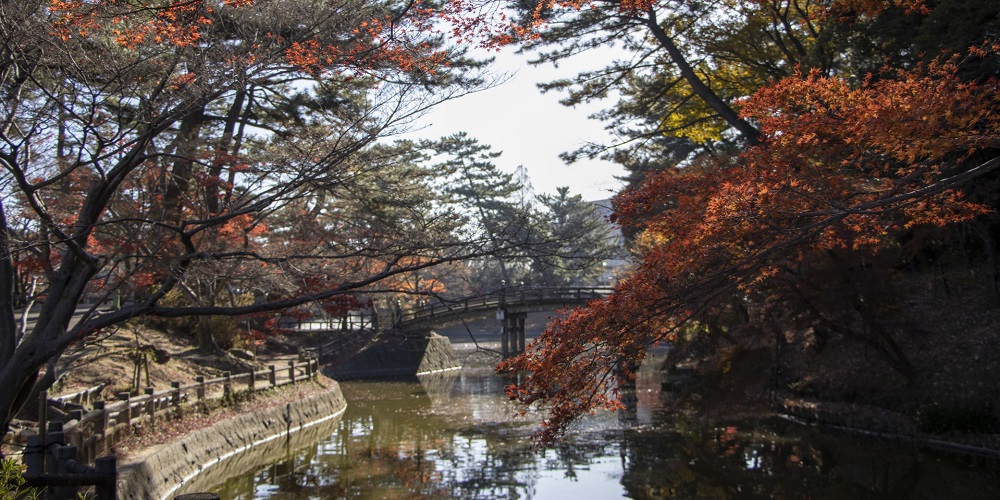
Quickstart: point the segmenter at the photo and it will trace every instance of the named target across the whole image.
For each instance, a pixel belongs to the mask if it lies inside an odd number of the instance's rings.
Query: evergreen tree
[[[539,286],[591,286],[599,284],[604,272],[603,261],[620,255],[621,249],[609,226],[595,205],[582,199],[581,195],[569,195],[569,187],[559,187],[555,195],[542,194],[536,197],[544,210],[542,216],[546,222],[548,251],[532,256],[531,284]]]

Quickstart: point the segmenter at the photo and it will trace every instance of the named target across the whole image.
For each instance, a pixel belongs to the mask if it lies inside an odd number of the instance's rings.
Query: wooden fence
[[[115,456],[105,456],[96,459],[94,468],[77,461],[77,447],[64,444],[65,438],[61,421],[49,422],[46,436],[32,436],[28,438],[24,454],[24,462],[26,466],[24,477],[28,486],[36,488],[45,488],[44,498],[51,500],[75,500],[79,498],[79,487],[84,486],[94,486],[93,499],[98,500],[117,500],[117,462]]]
[[[238,392],[251,393],[301,381],[316,378],[319,368],[318,358],[307,354],[296,360],[289,360],[285,366],[271,365],[265,370],[255,370],[233,375],[227,373],[221,377],[207,380],[203,377],[197,377],[195,382],[183,385],[179,382],[171,382],[171,389],[156,391],[152,388],[146,388],[143,395],[133,396],[129,393],[119,393],[115,402],[93,401],[91,410],[79,409],[70,410],[62,427],[65,444],[76,447],[76,460],[83,464],[91,463],[98,457],[109,453],[113,446],[138,426],[156,427],[157,422],[180,415],[186,408],[205,409],[212,400],[224,401],[231,400]],[[42,404],[39,425],[42,442],[46,440],[45,432],[48,426],[48,404]]]
[[[66,394],[62,394],[51,400],[49,404],[57,406],[64,409],[68,407],[72,409],[73,405],[83,407],[87,407],[91,406],[93,402],[101,399],[106,384],[99,384],[73,393]]]

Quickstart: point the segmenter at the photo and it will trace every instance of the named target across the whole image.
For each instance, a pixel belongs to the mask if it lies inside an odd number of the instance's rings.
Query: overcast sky
[[[514,54],[510,49],[496,55],[496,71],[514,73],[511,79],[498,87],[447,102],[437,107],[415,124],[416,130],[403,137],[437,138],[464,131],[503,154],[496,162],[499,167],[512,173],[520,164],[525,166],[536,193],[554,193],[557,187],[569,185],[572,194],[581,194],[587,201],[609,198],[622,184],[613,177],[625,173],[618,165],[598,160],[582,160],[567,166],[559,157],[560,153],[573,150],[589,141],[603,143],[609,142],[601,123],[586,117],[598,109],[596,105],[585,109],[565,107],[558,102],[561,97],[558,93],[541,94],[535,87],[536,83],[572,77],[584,63],[592,68],[603,66],[607,61],[600,59],[600,52],[593,53],[590,60],[561,65],[557,68],[547,65],[538,67],[526,65],[528,57]]]

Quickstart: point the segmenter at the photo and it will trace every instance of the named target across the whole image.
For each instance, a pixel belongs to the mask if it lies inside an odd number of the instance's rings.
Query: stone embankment
[[[426,336],[414,337],[387,337],[379,340],[361,350],[350,357],[330,364],[322,369],[324,375],[337,380],[389,377],[402,377],[432,373],[461,368],[461,363],[457,357],[448,338],[432,333]]]
[[[266,464],[275,456],[269,449],[282,450],[300,443],[306,445],[332,432],[347,405],[338,385],[334,384],[328,391],[302,400],[245,414],[190,433],[177,440],[145,450],[139,456],[120,467],[119,498],[167,499],[183,493],[206,491],[229,477]],[[462,367],[447,337],[431,334],[427,336],[382,339],[366,347],[347,360],[334,363],[323,370],[330,378],[343,379],[405,376],[446,371]]]
[[[273,454],[260,452],[259,448],[277,444],[283,446],[290,440],[308,442],[316,432],[329,433],[331,425],[336,425],[346,408],[346,402],[337,384],[333,383],[329,390],[288,404],[244,414],[232,419],[219,422],[210,427],[194,431],[177,440],[145,450],[141,455],[119,467],[119,498],[136,498],[153,499],[170,498],[186,491],[198,491],[198,486],[207,487],[237,473],[244,472],[254,465],[245,461],[268,460]],[[253,448],[255,453],[242,453]]]

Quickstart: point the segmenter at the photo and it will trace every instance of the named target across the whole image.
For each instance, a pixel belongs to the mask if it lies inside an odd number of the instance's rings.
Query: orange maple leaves
[[[289,41],[271,33],[266,36],[278,45],[284,45],[283,54],[289,65],[313,77],[328,72],[338,73],[346,71],[362,74],[372,73],[381,68],[394,68],[402,72],[418,71],[433,75],[439,68],[448,65],[446,52],[434,49],[427,41],[413,41],[411,35],[423,36],[438,18],[437,11],[421,7],[418,1],[409,6],[405,16],[378,15],[362,21],[352,30],[354,38],[333,44],[313,38]],[[148,45],[170,44],[179,47],[189,47],[200,43],[205,27],[212,25],[218,8],[243,8],[252,5],[252,0],[224,0],[214,7],[208,0],[160,0],[139,5],[121,0],[105,0],[94,2],[79,0],[51,0],[49,10],[53,35],[64,41],[74,37],[86,38],[104,30],[118,46],[132,50]],[[248,59],[252,62],[254,55],[250,54]]]
[[[749,151],[743,156],[748,166],[768,177],[781,174],[775,186],[785,186],[788,200],[801,199],[794,211],[797,217],[844,217],[856,245],[875,244],[890,225],[947,224],[981,215],[986,208],[963,200],[950,178],[961,173],[979,152],[1000,146],[997,110],[1000,105],[1000,88],[996,82],[964,82],[957,75],[957,59],[953,58],[906,71],[901,70],[879,79],[868,76],[859,88],[852,88],[842,79],[811,74],[784,79],[756,93],[744,106],[744,116],[756,120],[767,137],[766,144]]]
[[[928,11],[925,0],[833,0],[827,9],[827,11],[835,15],[842,15],[849,12],[869,16],[876,16],[880,14],[890,7],[897,7],[903,9],[907,14],[920,13],[927,13]]]
[[[643,260],[634,274],[619,285],[614,294],[554,322],[526,354],[500,365],[503,371],[532,370],[526,383],[508,390],[510,397],[528,404],[544,400],[552,410],[541,436],[543,442],[554,438],[579,415],[600,408],[616,408],[613,386],[628,379],[650,342],[673,338],[687,321],[708,310],[726,310],[726,296],[750,294],[765,288],[777,273],[813,255],[844,248],[873,250],[893,241],[893,234],[922,224],[944,225],[967,220],[988,212],[989,208],[963,198],[961,184],[1000,166],[1000,86],[997,81],[964,81],[958,76],[959,58],[945,58],[917,68],[870,76],[854,87],[843,78],[799,74],[773,83],[742,102],[742,116],[757,123],[766,139],[737,157],[667,170],[648,178],[640,187],[615,197],[615,221],[642,231],[637,241]]]
[[[297,42],[293,42],[284,54],[287,61],[302,72],[315,76],[328,72],[341,73],[346,70],[359,74],[369,74],[381,67],[391,67],[404,72],[417,70],[427,74],[434,74],[438,68],[449,65],[446,52],[434,49],[428,42],[420,42],[413,46],[408,46],[390,41],[388,37],[378,33],[378,24],[365,22],[362,27],[372,36],[366,40],[347,47],[321,43],[314,39]]]
[[[644,272],[660,275],[661,280],[693,284],[686,276],[721,275],[749,287],[770,277],[778,263],[818,251],[841,248],[879,248],[893,232],[921,225],[943,225],[968,220],[988,212],[989,208],[965,199],[959,188],[963,182],[996,168],[1000,161],[988,155],[1000,145],[1000,86],[995,82],[966,82],[958,78],[955,58],[911,70],[894,72],[878,80],[871,76],[855,89],[843,79],[812,74],[789,77],[762,89],[743,104],[743,116],[758,123],[766,139],[740,156],[735,165],[714,165],[668,170],[648,179],[641,188],[620,195],[616,201],[616,220],[647,232]]]
[[[89,2],[81,0],[51,0],[49,13],[52,18],[53,34],[65,41],[75,36],[86,37],[99,30],[107,28],[118,45],[130,49],[135,49],[147,43],[169,43],[181,47],[191,46],[197,43],[201,36],[200,27],[213,23],[210,17],[215,11],[202,0],[167,0],[138,5],[118,0],[105,0],[97,2]],[[241,6],[249,4],[250,0],[223,1],[226,6]]]

